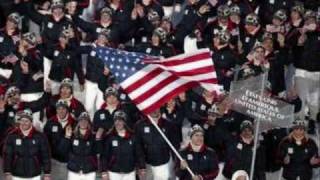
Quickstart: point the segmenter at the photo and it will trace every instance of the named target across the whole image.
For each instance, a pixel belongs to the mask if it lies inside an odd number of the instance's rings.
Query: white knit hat
[[[247,172],[243,170],[238,170],[232,175],[232,179],[230,180],[237,180],[237,178],[241,176],[245,176],[246,178],[246,180],[249,180],[249,176]]]

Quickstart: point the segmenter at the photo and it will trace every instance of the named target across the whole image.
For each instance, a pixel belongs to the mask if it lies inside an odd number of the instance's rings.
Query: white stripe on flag
[[[198,81],[210,79],[214,79],[217,78],[216,75],[216,73],[211,72],[209,73],[196,75],[188,76],[181,76],[179,77],[194,81]]]
[[[164,71],[147,82],[145,83],[141,86],[130,93],[130,97],[133,99],[137,98],[138,97],[155,86],[172,75],[170,72],[166,71]],[[134,84],[133,82],[132,84]]]
[[[178,79],[161,88],[159,91],[148,98],[139,104],[137,104],[137,106],[140,110],[144,111],[143,110],[149,107],[155,103],[163,97],[164,97],[169,93],[170,93],[181,86],[185,85],[186,84],[191,81],[189,81],[184,79],[179,78],[181,79]]]
[[[163,69],[172,71],[177,72],[181,72],[190,71],[197,68],[201,68],[211,66],[213,67],[213,64],[211,59],[203,59],[205,60],[201,60],[189,63],[181,64],[182,65],[170,66],[169,67],[167,66],[159,65],[159,67],[163,68]]]
[[[157,66],[153,65],[149,64],[151,65],[148,65],[142,69],[136,72],[136,73],[129,77],[120,84],[121,85],[123,89],[125,89],[131,85],[145,76],[157,68],[158,68]]]

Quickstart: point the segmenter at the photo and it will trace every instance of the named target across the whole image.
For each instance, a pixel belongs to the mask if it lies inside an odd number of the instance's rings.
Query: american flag
[[[221,90],[221,86],[217,85],[217,80],[214,67],[209,50],[205,49],[186,54],[180,55],[165,59],[159,59],[140,53],[123,51],[116,49],[101,47],[95,49],[96,55],[103,60],[106,65],[111,71],[122,88],[136,105],[140,111],[146,114],[149,114],[180,93],[185,91],[190,88],[200,85],[210,91],[217,91]]]

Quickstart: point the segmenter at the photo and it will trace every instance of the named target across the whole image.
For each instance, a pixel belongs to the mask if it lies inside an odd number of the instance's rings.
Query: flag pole
[[[180,161],[183,161],[184,160],[172,144],[166,136],[159,127],[153,120],[150,115],[147,115],[147,117],[148,117],[150,121],[160,134],[162,137],[164,139],[171,149],[173,151]],[[192,177],[196,176],[195,175],[192,170],[191,170],[189,166],[186,167],[186,168],[188,172],[189,172]]]
[[[258,139],[260,127],[260,123],[261,119],[259,118],[258,117],[255,128],[254,143],[252,159],[251,165],[250,176],[250,180],[253,180],[254,178],[255,163],[257,150]],[[263,74],[261,87],[261,91],[260,96],[262,97],[264,92],[265,86],[266,77],[268,74],[269,73],[264,73],[266,74]]]

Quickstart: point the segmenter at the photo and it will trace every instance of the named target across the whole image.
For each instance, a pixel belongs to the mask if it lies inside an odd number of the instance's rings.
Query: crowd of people
[[[250,175],[255,146],[256,150],[253,180],[274,180],[282,178],[288,180],[309,180],[320,177],[313,172],[320,167],[319,147],[320,95],[320,0],[314,0],[44,0],[9,0],[0,2],[0,114],[0,143],[3,175],[0,179],[11,180],[94,180],[99,177],[103,180],[167,180],[177,178],[181,180],[248,180]],[[224,88],[223,95],[203,89],[192,89],[180,94],[150,114],[151,120],[142,114],[119,85],[109,66],[96,56],[95,47],[108,47],[165,58],[203,48],[210,48],[218,82]],[[255,133],[255,119],[232,109],[232,99],[228,98],[231,82],[269,73],[265,95],[294,105],[295,120],[284,127],[273,127],[258,133],[258,145],[254,146]],[[178,159],[151,121],[155,122],[183,158]],[[75,93],[77,86],[81,92]]]

